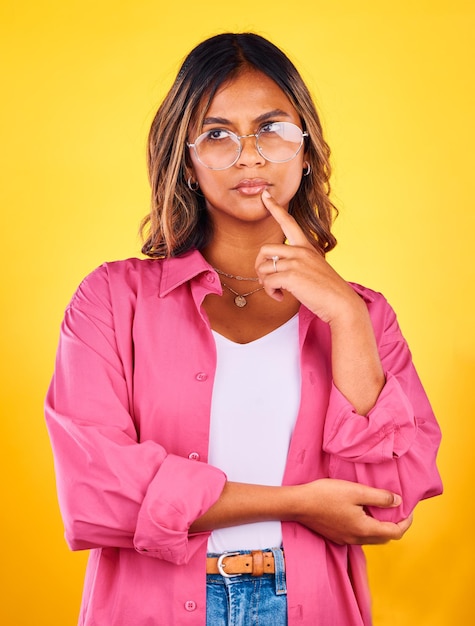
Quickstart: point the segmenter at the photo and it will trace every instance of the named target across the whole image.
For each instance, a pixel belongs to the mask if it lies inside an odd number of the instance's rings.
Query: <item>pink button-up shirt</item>
[[[207,293],[221,294],[220,278],[197,251],[166,260],[130,260],[102,265],[82,282],[66,311],[60,338],[55,372],[47,398],[46,415],[54,452],[59,498],[68,545],[74,550],[91,549],[79,624],[86,626],[204,625],[206,620],[205,562],[208,533],[189,535],[189,526],[220,497],[226,478],[220,469],[207,464],[210,409],[216,363],[215,345],[202,302]],[[326,477],[347,479],[389,489],[403,496],[400,508],[373,511],[378,518],[397,521],[407,516],[419,500],[441,493],[441,482],[434,462],[441,435],[428,401],[413,366],[409,349],[399,330],[394,312],[380,294],[352,285],[368,305],[387,381],[377,402],[367,416],[360,416],[332,384],[329,328],[302,305],[299,315],[302,382],[300,410],[289,449],[284,481],[287,486]],[[359,546],[337,546],[297,523],[282,523],[287,575],[289,625],[368,626],[371,622],[364,556]]]

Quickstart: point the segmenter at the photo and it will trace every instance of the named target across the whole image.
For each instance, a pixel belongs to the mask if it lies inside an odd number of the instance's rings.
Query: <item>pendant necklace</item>
[[[260,287],[244,294],[240,294],[233,289],[225,283],[221,281],[222,286],[228,289],[235,296],[234,303],[237,307],[242,308],[246,306],[247,302],[246,297],[247,297],[265,288],[264,287]]]

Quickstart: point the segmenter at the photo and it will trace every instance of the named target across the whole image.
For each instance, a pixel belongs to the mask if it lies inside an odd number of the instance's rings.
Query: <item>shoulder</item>
[[[149,284],[154,286],[156,291],[163,271],[164,259],[149,259],[129,258],[129,259],[110,262],[106,262],[94,271],[101,275],[103,279],[107,278],[109,286],[113,291],[130,290],[136,291]]]
[[[72,303],[81,297],[123,302],[127,299],[140,298],[166,294],[177,286],[192,279],[197,275],[205,271],[209,270],[209,266],[199,252],[195,250],[177,257],[156,259],[147,259],[131,258],[123,260],[103,263],[83,279],[76,293],[73,297]]]
[[[387,338],[389,334],[402,338],[395,311],[382,293],[356,283],[350,282],[350,286],[361,296],[366,303],[372,322],[375,332],[377,336]]]
[[[381,293],[355,282],[349,282],[349,284],[365,301],[369,304],[371,304],[378,301],[385,300],[384,296]]]
[[[386,310],[391,308],[386,298],[382,293],[357,283],[353,282],[349,282],[349,284],[360,297],[365,301],[367,305],[369,310],[382,311]]]
[[[105,262],[92,271],[82,280],[72,298],[69,306],[74,306],[79,304],[107,302],[132,294],[136,294],[140,291],[151,289],[157,290],[162,270],[162,260],[130,258],[124,260]]]

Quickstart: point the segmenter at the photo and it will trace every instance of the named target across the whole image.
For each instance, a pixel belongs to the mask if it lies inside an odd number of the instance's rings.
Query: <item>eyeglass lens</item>
[[[256,148],[265,159],[274,162],[285,162],[294,158],[301,148],[303,141],[303,131],[297,126],[288,122],[277,122],[267,124],[256,134]],[[227,129],[213,129],[199,136],[195,142],[194,147],[199,160],[206,166],[213,169],[224,169],[234,164],[237,160],[241,151],[241,138]]]

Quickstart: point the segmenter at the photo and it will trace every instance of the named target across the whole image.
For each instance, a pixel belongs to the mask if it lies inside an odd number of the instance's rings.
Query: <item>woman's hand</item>
[[[401,497],[386,490],[378,489],[352,482],[334,479],[320,479],[306,484],[291,486],[267,486],[228,482],[219,499],[206,513],[195,521],[189,530],[194,533],[262,521],[290,521],[297,522],[337,544],[382,544],[392,540],[401,538],[412,522],[412,517],[397,523],[379,521],[366,514],[366,508],[370,506],[384,508],[397,507],[401,502]]]
[[[262,247],[256,259],[257,274],[267,294],[278,301],[282,300],[284,291],[289,292],[316,315],[330,326],[332,343],[332,366],[333,382],[360,415],[366,415],[374,405],[385,383],[385,379],[369,314],[365,302],[337,272],[332,268],[307,239],[294,218],[265,191],[262,195],[263,203],[280,226],[289,244],[269,244]],[[278,257],[274,267],[273,256]]]
[[[307,239],[302,230],[293,217],[272,198],[268,192],[264,192],[261,197],[266,207],[280,226],[289,244],[270,244],[262,247],[256,259],[256,268],[257,274],[267,294],[276,300],[282,300],[284,291],[289,292],[323,321],[331,323],[350,314],[353,309],[360,311],[363,305],[360,298],[342,277],[329,265],[325,259]],[[274,256],[279,257],[275,264],[276,272],[272,260]]]
[[[367,507],[372,506],[383,508],[390,508],[399,506],[401,502],[401,497],[386,490],[378,489],[356,483],[333,479],[322,479],[297,487],[301,492],[298,498],[298,512],[296,516],[296,520],[317,533],[338,544],[382,544],[402,537],[412,523],[412,516],[398,523],[384,522],[375,519],[366,513]]]

